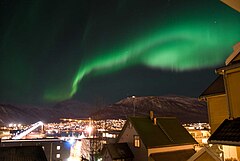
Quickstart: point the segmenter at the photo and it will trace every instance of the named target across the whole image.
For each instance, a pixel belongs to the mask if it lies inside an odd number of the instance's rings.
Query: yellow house
[[[239,42],[238,44],[234,46],[234,52],[227,58],[226,62],[226,66],[216,69],[216,73],[219,74],[219,75],[215,81],[201,94],[199,98],[201,99],[205,99],[207,101],[208,107],[209,121],[211,128],[211,132],[213,133],[220,124],[226,119],[231,118],[235,118],[240,117],[240,101],[239,97],[240,85],[240,44]]]
[[[200,99],[205,99],[203,100],[207,101],[208,110],[209,122],[211,129],[211,133],[215,131],[217,127],[221,124],[224,119],[228,118],[227,99],[225,91],[223,76],[218,76],[216,80],[200,95]]]
[[[210,123],[212,136],[209,138],[208,142],[212,144],[219,144],[220,149],[222,149],[223,153],[223,159],[226,160],[236,160],[236,161],[240,160],[240,129],[240,112],[240,42],[234,46],[234,50],[232,54],[226,59],[225,66],[220,68],[216,69],[216,73],[219,75],[215,81],[201,94],[199,98],[206,100],[208,105],[209,123]]]
[[[229,118],[235,118],[240,116],[240,101],[239,97],[240,85],[240,43],[238,43],[238,44],[234,46],[234,52],[227,58],[226,62],[226,66],[216,69],[216,72],[221,75],[222,75],[224,81],[225,91],[225,92],[227,96],[227,100]]]

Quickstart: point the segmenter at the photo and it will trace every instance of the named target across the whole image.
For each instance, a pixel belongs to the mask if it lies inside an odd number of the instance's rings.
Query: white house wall
[[[127,142],[134,155],[134,157],[133,161],[147,161],[148,159],[147,149],[146,148],[141,139],[141,136],[140,138],[141,144],[140,148],[136,148],[133,146],[134,142],[133,144],[134,135],[138,135],[138,134],[134,128],[130,123],[131,122],[127,122],[127,126],[125,130],[124,129],[122,136],[121,134],[119,141],[117,142],[122,143]]]

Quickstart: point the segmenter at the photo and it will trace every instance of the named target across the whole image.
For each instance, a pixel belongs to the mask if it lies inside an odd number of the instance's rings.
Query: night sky
[[[7,0],[0,0],[0,103],[42,104],[51,103],[72,98],[84,102],[93,103],[100,100],[106,103],[112,103],[129,96],[166,95],[180,95],[197,97],[215,78],[214,68],[224,65],[225,60],[233,50],[232,46],[240,41],[240,14],[218,0],[86,0],[69,0],[65,1],[53,0],[23,0],[19,1]]]

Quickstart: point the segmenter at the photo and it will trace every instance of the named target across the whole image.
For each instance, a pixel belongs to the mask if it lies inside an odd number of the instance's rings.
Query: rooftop
[[[219,75],[212,83],[199,97],[200,98],[202,98],[207,96],[216,95],[225,94],[225,90],[223,76],[221,75]]]
[[[130,117],[129,120],[132,123],[140,137],[146,147],[151,148],[157,147],[172,146],[182,145],[193,144],[197,144],[197,143],[194,139],[187,131],[179,122],[176,118],[170,117],[161,117],[157,118],[156,125],[154,125],[153,120],[147,117]]]
[[[21,147],[0,147],[0,160],[3,161],[47,161],[47,159],[43,150],[42,147],[38,146],[23,146]]]
[[[208,141],[209,143],[214,144],[234,145],[240,145],[240,117],[232,120],[226,119],[223,122],[210,137]]]
[[[104,150],[108,150],[109,154],[110,154],[112,159],[120,159],[129,158],[133,158],[134,156],[127,143],[117,143],[113,144],[106,144],[104,148],[106,149]]]
[[[43,138],[45,139],[40,138],[38,139],[2,139],[1,141],[2,143],[17,142],[63,142],[63,141],[57,138]]]
[[[169,152],[155,153],[151,154],[150,157],[155,161],[187,161],[191,156],[195,154],[195,151],[192,149],[188,150],[182,150]]]
[[[239,60],[240,48],[240,42],[236,44],[233,48],[233,52],[226,60],[225,64],[228,65],[237,60]],[[228,0],[224,0],[226,1]],[[239,6],[240,8],[240,5]]]
[[[236,60],[238,61],[235,61],[232,63],[226,66],[221,67],[216,69],[216,71],[215,69],[216,73],[223,75],[225,75],[223,74],[227,71],[239,69],[240,65],[240,60]]]

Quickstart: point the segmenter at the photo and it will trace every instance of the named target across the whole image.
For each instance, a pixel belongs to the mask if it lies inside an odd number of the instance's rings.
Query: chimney
[[[154,116],[153,121],[154,125],[157,125],[157,118],[155,117]]]
[[[151,120],[153,120],[153,114],[154,116],[153,110],[152,112],[151,110],[149,115]]]

